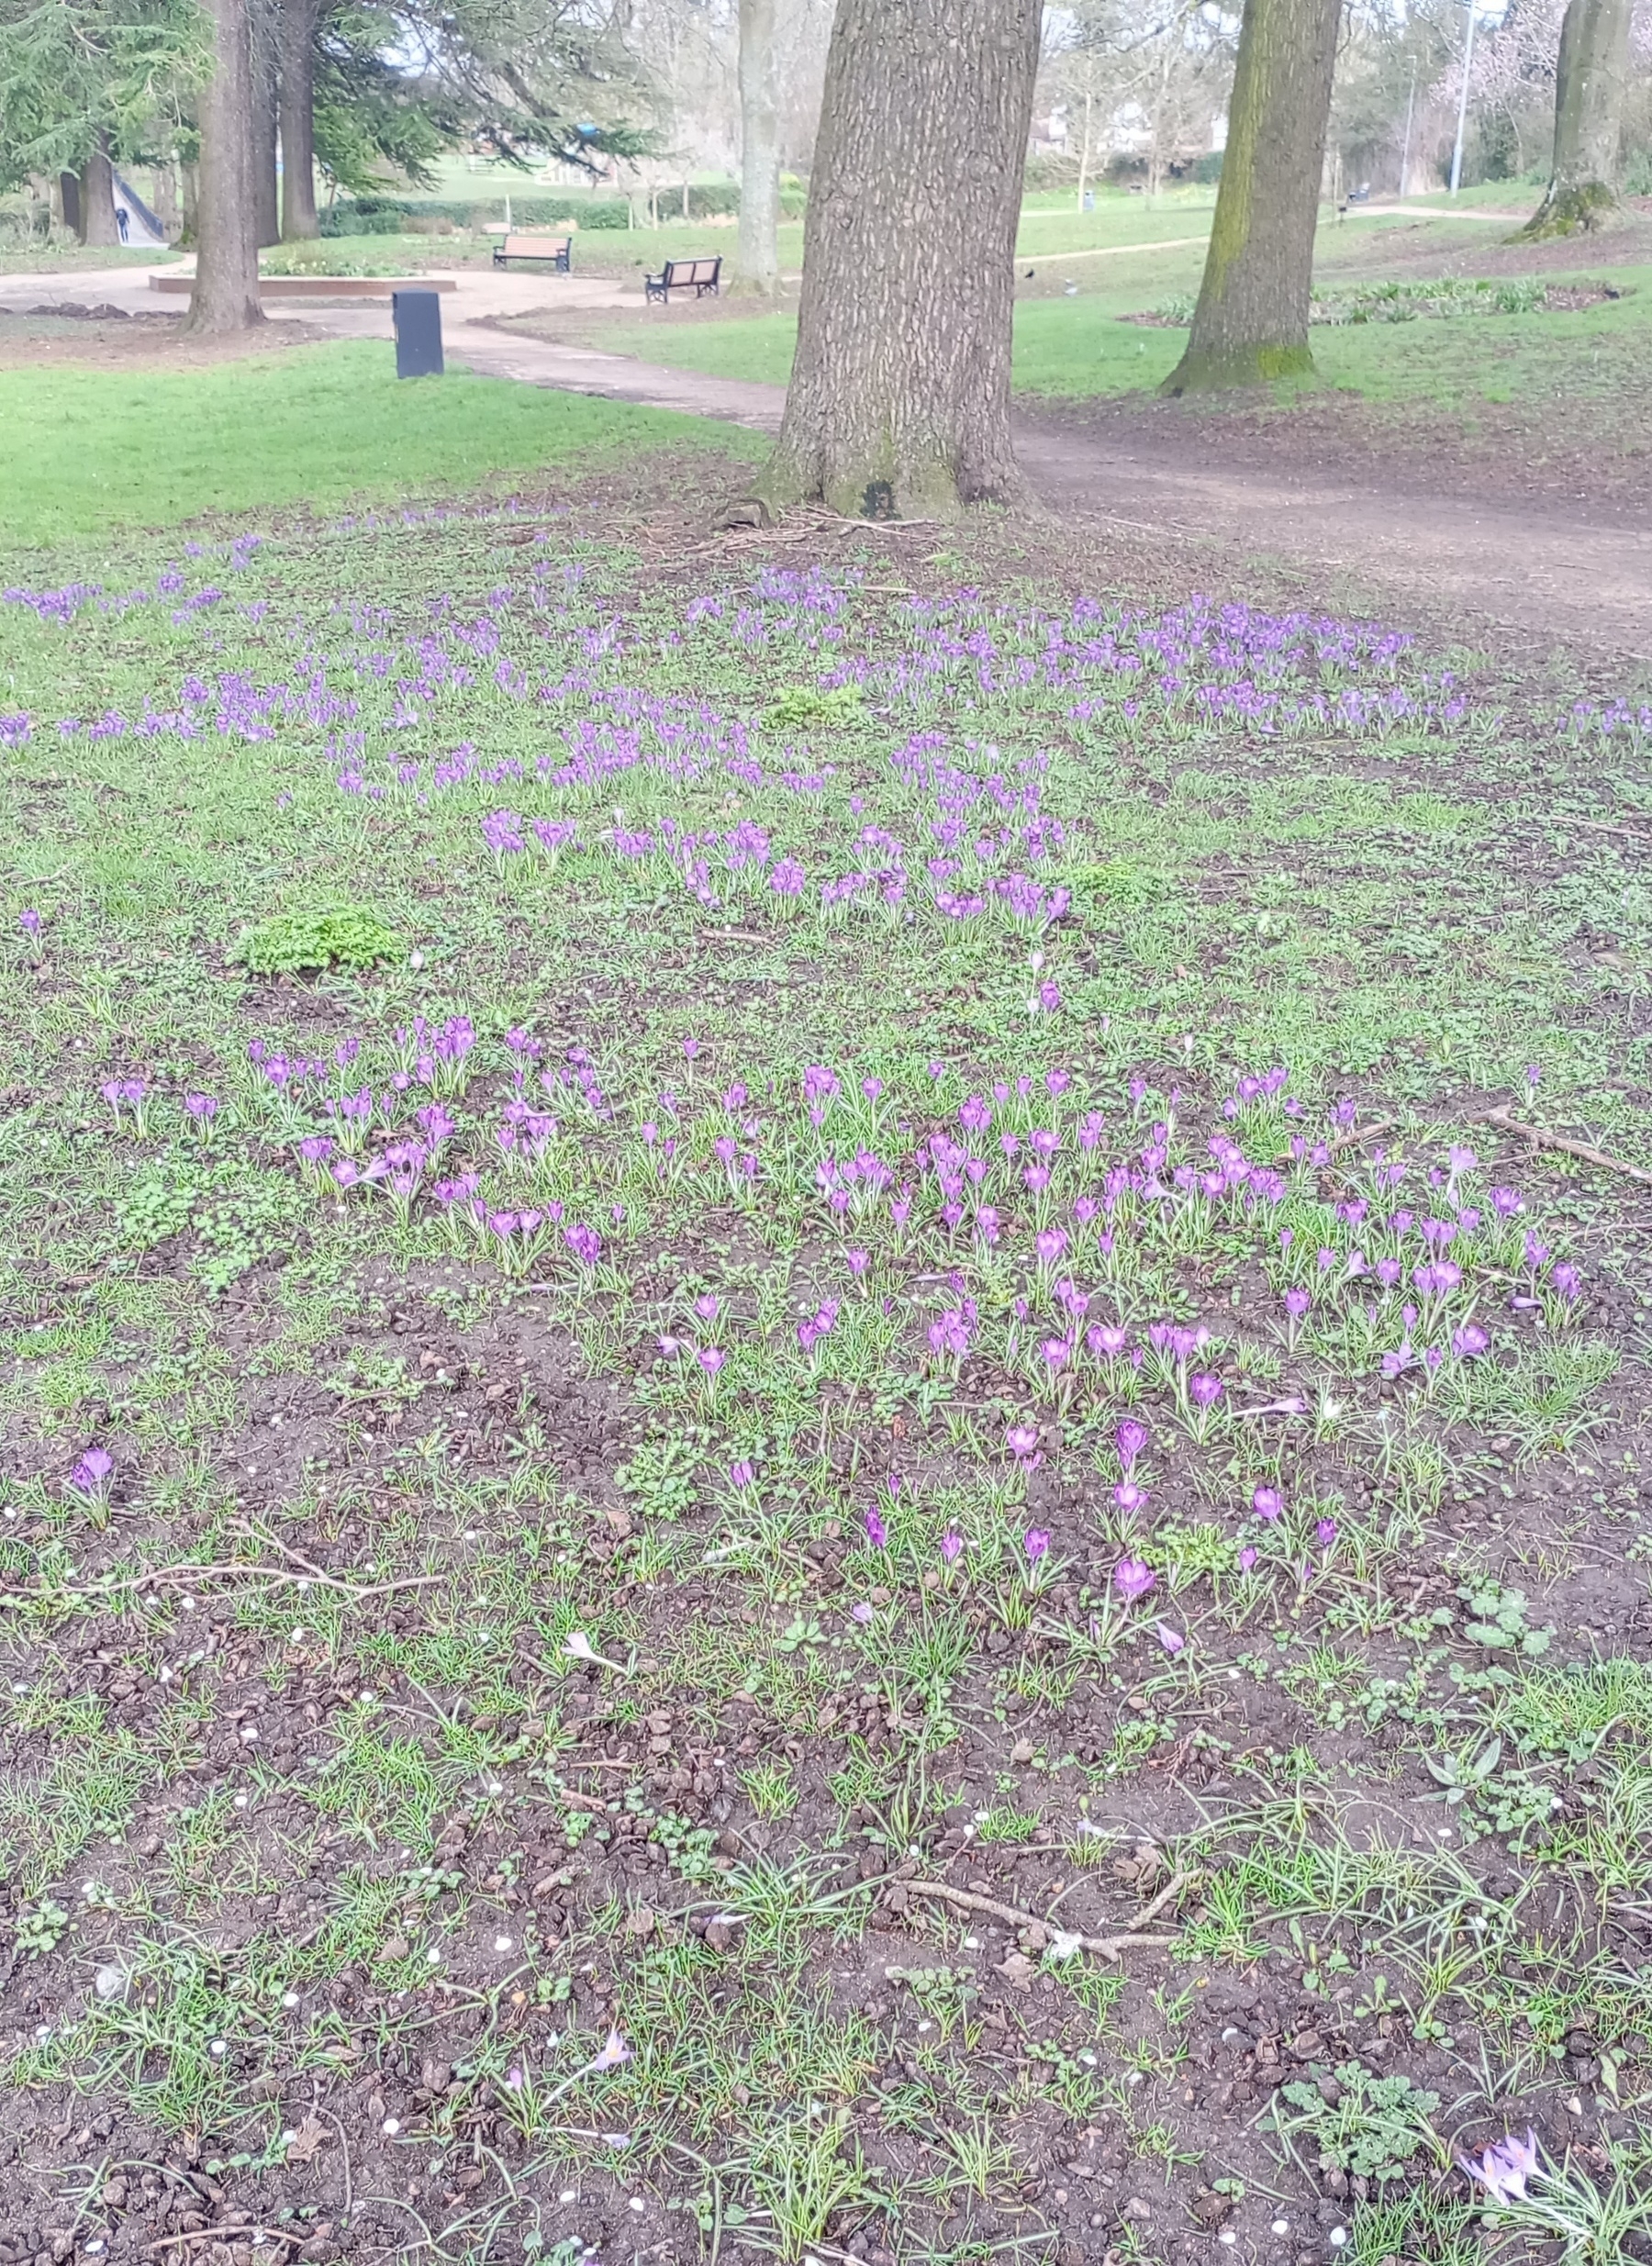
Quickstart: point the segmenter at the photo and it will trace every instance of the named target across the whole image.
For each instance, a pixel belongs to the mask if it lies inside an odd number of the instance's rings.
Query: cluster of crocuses
[[[1002,910],[1029,929],[1060,917],[1061,876],[1040,869],[1088,854],[1082,788],[1070,750],[1037,748],[1001,757],[992,733],[1021,730],[1028,703],[1079,723],[1154,717],[1176,738],[1240,730],[1450,731],[1462,718],[1458,688],[1418,668],[1404,638],[1379,626],[1196,601],[1159,615],[1080,600],[1065,612],[989,605],[969,592],[889,607],[828,575],[802,594],[762,570],[747,585],[642,616],[602,598],[576,563],[543,556],[478,600],[439,599],[414,621],[355,602],[320,619],[232,587],[256,576],[258,547],[249,541],[119,597],[88,586],[6,595],[52,625],[162,604],[176,622],[187,659],[128,710],[52,720],[65,736],[284,741],[313,753],[345,794],[428,810],[469,799],[488,846],[502,859],[593,845],[588,806],[633,776],[645,797],[764,792],[782,811],[806,802],[817,827],[765,865],[763,887],[777,910],[805,895],[839,917],[857,907],[899,920],[932,908],[943,918],[970,921]],[[843,726],[765,722],[771,683],[743,700],[706,694],[704,658],[720,648],[792,659],[807,688],[857,690],[867,727],[847,741],[847,821],[872,822],[905,849],[860,855],[843,812],[823,809],[837,766],[818,760],[817,743]],[[14,746],[45,720],[16,709],[0,721],[0,736]],[[537,809],[500,807],[497,788],[508,780],[543,798]],[[233,643],[240,623],[258,623],[259,642],[242,664]],[[662,821],[643,809],[616,830],[659,834]],[[708,852],[709,887],[726,903],[730,887]],[[684,833],[708,832],[708,818],[675,811]],[[260,675],[285,647],[285,674]]]
[[[478,1247],[512,1274],[551,1268],[586,1288],[668,1206],[762,1202],[801,1223],[814,1211],[833,1239],[814,1296],[789,1326],[811,1373],[853,1358],[856,1334],[837,1331],[845,1294],[906,1299],[914,1354],[940,1376],[1016,1380],[1032,1408],[1154,1403],[1193,1443],[1240,1436],[1263,1406],[1301,1413],[1327,1374],[1427,1395],[1512,1340],[1524,1317],[1561,1327],[1581,1305],[1581,1277],[1529,1221],[1514,1189],[1482,1184],[1476,1154],[1456,1145],[1435,1163],[1361,1150],[1348,1103],[1312,1126],[1279,1066],[1239,1079],[1209,1122],[1178,1090],[1127,1075],[1104,1089],[1063,1066],[966,1084],[938,1061],[917,1087],[817,1061],[794,1078],[707,1079],[699,1042],[683,1043],[683,1081],[643,1085],[595,1050],[574,1045],[552,1066],[529,1031],[485,1040],[470,1017],[450,1015],[341,1040],[323,1057],[253,1042],[235,1122],[281,1147],[331,1200],[384,1200],[400,1225],[440,1225],[455,1249]],[[1253,1255],[1278,1304],[1261,1322],[1302,1381],[1262,1394],[1241,1380],[1232,1311],[1186,1312],[1186,1267],[1215,1244]],[[112,1078],[103,1089],[119,1119],[157,1106],[144,1080]],[[217,1100],[192,1093],[184,1108],[210,1125]],[[702,1372],[718,1373],[692,1335],[683,1343]]]

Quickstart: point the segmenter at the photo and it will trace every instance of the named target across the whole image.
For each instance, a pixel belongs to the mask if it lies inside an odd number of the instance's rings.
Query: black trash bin
[[[396,373],[399,379],[444,373],[440,294],[429,289],[396,290],[392,296],[393,315],[396,349]]]

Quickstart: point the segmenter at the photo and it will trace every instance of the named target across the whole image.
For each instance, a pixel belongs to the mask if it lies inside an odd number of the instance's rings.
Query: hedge
[[[340,200],[319,214],[319,232],[326,237],[401,233],[408,221],[447,219],[458,227],[475,229],[505,218],[505,199],[498,197],[448,200],[374,196]],[[511,223],[529,228],[578,222],[581,230],[624,230],[631,225],[628,201],[621,196],[510,196]],[[736,184],[692,184],[689,191],[689,218],[703,219],[738,214],[741,194]],[[802,187],[785,184],[779,193],[782,218],[800,218],[807,200]],[[662,220],[677,218],[681,212],[681,184],[659,190]]]

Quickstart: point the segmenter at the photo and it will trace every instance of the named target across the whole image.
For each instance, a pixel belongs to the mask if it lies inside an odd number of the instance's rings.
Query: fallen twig
[[[996,1899],[943,1882],[913,1880],[904,1883],[910,1893],[933,1897],[956,1907],[989,1915],[1019,1929],[1036,1928],[1050,1934],[1060,1934],[1087,1953],[1115,1961],[1127,1948],[1167,1948],[1179,1939],[1172,1936],[1129,1931],[1108,1937],[1096,1937],[1061,1928],[1032,1913],[1005,1904]],[[1158,1911],[1187,1885],[1186,1876],[1178,1874],[1143,1916],[1147,1917]]]
[[[155,2256],[172,2249],[204,2243],[277,2242],[289,2247],[298,2247],[305,2238],[295,2231],[262,2226],[218,2226],[194,2231],[163,2236],[146,2246],[143,2256]]]
[[[1652,1170],[1628,1164],[1595,1147],[1524,1122],[1503,1105],[1479,1112],[1482,1120],[1512,1133],[1535,1147],[1555,1149],[1602,1169],[1652,1187]]]

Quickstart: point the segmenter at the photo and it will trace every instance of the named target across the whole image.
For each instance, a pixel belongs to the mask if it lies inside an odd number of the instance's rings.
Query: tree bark
[[[197,191],[196,269],[186,329],[200,334],[240,332],[264,321],[259,302],[250,29],[245,0],[206,0],[213,30],[213,67],[197,97],[200,146]]]
[[[1245,0],[1227,139],[1208,256],[1187,351],[1162,390],[1172,396],[1195,389],[1262,384],[1280,377],[1312,375],[1308,333],[1312,272],[1341,0]]]
[[[1542,205],[1521,234],[1527,239],[1561,236],[1598,229],[1622,216],[1619,190],[1624,104],[1629,77],[1631,0],[1569,0],[1563,21],[1557,59],[1555,143],[1551,179]]]
[[[117,245],[120,240],[115,211],[112,167],[106,142],[101,143],[89,156],[82,168],[79,183],[79,240],[89,246],[106,247]]]
[[[278,0],[247,0],[251,59],[251,115],[253,180],[256,218],[256,241],[262,248],[280,241],[279,198],[277,165],[278,44],[280,30]]]
[[[738,296],[776,298],[780,288],[777,249],[778,195],[778,133],[776,57],[776,0],[740,0],[738,70],[742,137],[741,199],[733,291]]]
[[[843,514],[877,519],[947,515],[971,501],[1012,498],[1021,493],[1009,422],[1014,247],[1040,44],[1041,0],[837,0],[809,201],[797,355],[776,452],[756,486],[761,506],[817,497]]]
[[[315,195],[314,135],[314,46],[317,15],[316,0],[283,0],[280,14],[279,117],[282,160],[282,234],[285,240],[315,239],[319,234]]]

